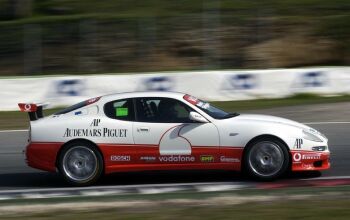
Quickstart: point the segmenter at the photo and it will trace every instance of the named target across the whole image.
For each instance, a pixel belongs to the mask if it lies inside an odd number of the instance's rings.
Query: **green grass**
[[[165,0],[147,0],[143,1],[117,0],[106,0],[102,1],[94,0],[86,0],[83,2],[75,0],[47,0],[43,1],[33,1],[32,12],[30,16],[9,20],[0,18],[0,26],[15,25],[30,23],[56,23],[81,20],[86,19],[107,20],[112,19],[121,19],[132,20],[140,18],[165,18],[186,16],[195,14],[200,15],[204,12],[215,10],[220,11],[220,20],[224,23],[240,20],[244,21],[254,19],[259,13],[261,16],[268,15],[279,19],[287,16],[291,22],[295,22],[298,18],[302,18],[302,21],[315,19],[319,19],[324,31],[333,30],[332,24],[336,26],[335,32],[344,31],[346,32],[350,30],[349,23],[349,16],[348,11],[350,7],[349,1],[345,0],[335,0],[331,1],[325,0],[287,0],[283,1],[277,0],[264,0],[264,2],[257,0],[248,1],[244,0],[222,0],[218,1],[198,0],[179,0],[175,1]],[[9,0],[0,0],[0,13],[6,10],[5,2]],[[339,19],[333,19],[333,17],[342,17]]]
[[[80,14],[96,12],[111,13],[118,13],[131,16],[148,15],[148,14],[157,15],[177,14],[177,15],[200,12],[204,9],[216,9],[218,8],[224,10],[242,10],[247,9],[254,10],[268,8],[274,8],[275,13],[282,14],[288,12],[291,14],[295,13],[295,9],[299,9],[298,11],[303,12],[307,11],[316,14],[315,9],[319,11],[326,11],[338,9],[342,6],[347,6],[349,5],[347,0],[335,0],[331,1],[323,0],[286,0],[282,1],[278,0],[264,0],[264,2],[257,0],[252,0],[248,1],[244,0],[222,0],[218,1],[198,0],[179,0],[175,1],[169,0],[146,0],[142,1],[118,0],[106,0],[102,1],[94,0],[85,0],[83,5],[80,1],[74,0],[48,0],[44,1],[35,1],[34,16],[47,15],[51,8],[65,8],[65,14]]]
[[[25,216],[26,220],[37,219],[79,219],[92,220],[97,219],[101,220],[106,219],[117,219],[132,220],[141,219],[164,220],[168,219],[199,220],[205,219],[209,220],[224,219],[240,219],[244,220],[257,219],[261,220],[282,219],[307,219],[311,220],[346,219],[350,219],[350,200],[346,199],[338,200],[312,201],[309,200],[303,201],[286,201],[262,203],[250,203],[241,205],[229,206],[206,206],[202,207],[184,206],[180,206],[172,207],[168,205],[160,207],[152,207],[148,209],[133,211],[133,209],[123,209],[117,208],[113,209],[73,211],[63,212],[47,212]],[[9,217],[3,216],[0,219],[23,219],[23,216],[13,216]]]
[[[346,102],[350,101],[350,96],[348,95],[329,97],[321,97],[316,95],[308,94],[302,94],[296,95],[288,98],[280,99],[265,99],[253,100],[237,101],[215,102],[211,102],[215,105],[227,111],[231,112],[238,111],[262,109],[288,106],[305,105],[316,104],[329,103]]]
[[[302,94],[291,97],[282,99],[266,99],[243,101],[235,101],[215,102],[211,102],[216,106],[221,108],[229,112],[238,112],[248,110],[254,110],[270,108],[288,106],[329,103],[346,102],[350,102],[350,96],[348,95],[329,97],[322,97],[314,95],[308,94]],[[28,128],[29,124],[29,119],[27,113],[16,111],[4,111],[0,113],[0,130],[11,129],[24,129]],[[52,114],[63,108],[56,108],[54,109],[48,109],[44,111],[44,115],[48,115]]]
[[[190,193],[173,193],[149,195],[145,195],[90,197],[77,197],[76,199],[66,198],[53,199],[23,200],[7,203],[1,202],[2,207],[9,205],[16,205],[21,208],[25,205],[42,204],[48,205],[53,204],[59,204],[67,202],[74,202],[78,204],[81,202],[94,202],[103,203],[135,201],[142,202],[143,206],[136,205],[132,205],[122,208],[106,208],[59,211],[46,211],[39,213],[25,214],[21,213],[1,215],[0,219],[50,219],[54,220],[59,219],[139,219],[150,219],[154,220],[167,219],[233,219],[257,219],[261,220],[282,219],[313,219],[317,220],[330,219],[350,219],[350,211],[349,186],[341,187],[327,187],[315,188],[311,187],[303,188],[260,190],[244,190],[224,192]],[[215,203],[213,200],[225,197],[233,201],[242,199],[242,195],[245,198],[259,198],[257,196],[275,196],[275,199],[268,197],[262,201],[243,203],[236,205],[228,203],[224,204]],[[180,201],[177,199],[190,199],[193,203],[176,202],[176,206],[168,201]],[[317,196],[301,198],[304,194]],[[299,196],[299,199],[293,198],[290,196]],[[154,201],[158,204],[156,207]]]
[[[240,196],[238,197],[261,196],[278,196],[282,197],[287,196],[317,195],[321,197],[327,195],[340,195],[350,198],[350,185],[343,185],[345,186],[321,187],[298,187],[274,189],[244,189],[231,191],[211,192],[194,192],[190,190],[180,192],[172,193],[150,194],[127,194],[115,195],[93,196],[84,196],[48,198],[24,199],[0,200],[0,207],[4,206],[13,205],[49,204],[68,203],[74,202],[76,203],[85,202],[100,202],[127,201],[142,201],[146,200],[149,201],[170,200],[185,199],[202,200],[204,201],[209,200],[214,197],[219,197],[224,196],[233,197]]]
[[[9,129],[27,129],[29,126],[29,117],[27,113],[21,112],[19,110],[17,111],[4,111],[0,112],[0,130]],[[62,108],[56,108],[54,109],[50,109],[44,110],[44,115],[48,115],[52,114]]]

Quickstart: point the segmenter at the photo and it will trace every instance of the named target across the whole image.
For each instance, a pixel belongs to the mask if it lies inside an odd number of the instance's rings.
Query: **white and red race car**
[[[286,119],[271,116],[228,113],[192,96],[186,94],[170,92],[136,92],[108,95],[95,98],[74,105],[47,117],[43,117],[41,104],[19,103],[21,111],[28,112],[30,117],[29,143],[26,149],[26,159],[29,166],[39,169],[54,172],[59,171],[68,182],[79,186],[92,184],[104,174],[123,171],[160,170],[205,169],[245,170],[254,177],[265,180],[277,178],[287,171],[324,170],[330,168],[328,142],[326,137],[317,131],[305,125]]]

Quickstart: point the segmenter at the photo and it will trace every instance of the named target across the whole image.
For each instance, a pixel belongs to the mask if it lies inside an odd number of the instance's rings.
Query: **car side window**
[[[122,100],[117,100],[109,102],[104,105],[104,111],[107,117],[114,119],[129,121],[134,121],[135,119],[135,115],[133,103],[132,99],[124,99]]]
[[[174,99],[168,98],[152,98],[146,97],[148,98],[137,98],[136,101],[137,120],[141,122],[162,123],[189,123],[194,122],[189,119],[189,115],[191,108],[179,101]]]

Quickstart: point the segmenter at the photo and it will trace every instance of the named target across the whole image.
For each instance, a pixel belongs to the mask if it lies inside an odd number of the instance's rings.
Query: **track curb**
[[[235,182],[191,183],[169,184],[140,185],[118,186],[103,186],[78,188],[78,187],[39,189],[13,190],[6,190],[0,191],[0,201],[19,199],[40,199],[57,198],[70,197],[93,196],[144,195],[169,193],[190,192],[218,192],[239,190],[260,189],[278,189],[289,188],[312,187],[329,187],[350,185],[350,177],[336,177],[333,179],[328,178],[326,179],[317,179],[291,180],[284,180],[273,182]]]

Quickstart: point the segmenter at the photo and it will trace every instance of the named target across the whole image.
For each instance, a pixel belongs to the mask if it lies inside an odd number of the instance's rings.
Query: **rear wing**
[[[49,104],[47,103],[18,103],[18,105],[20,109],[21,112],[27,112],[29,115],[30,121],[34,121],[44,117],[43,112],[43,108],[47,106]]]

